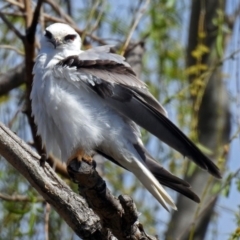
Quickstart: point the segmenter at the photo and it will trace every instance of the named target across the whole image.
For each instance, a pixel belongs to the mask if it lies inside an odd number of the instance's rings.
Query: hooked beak
[[[53,44],[55,49],[60,45],[62,44],[62,41],[61,40],[57,38],[54,38],[48,41]]]

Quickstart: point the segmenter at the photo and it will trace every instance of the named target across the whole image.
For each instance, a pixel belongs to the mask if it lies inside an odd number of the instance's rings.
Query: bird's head
[[[66,49],[69,50],[75,51],[79,51],[81,47],[81,39],[79,35],[73,28],[66,24],[60,23],[56,23],[51,25],[46,28],[45,33],[41,40],[41,48],[43,49],[61,51]]]

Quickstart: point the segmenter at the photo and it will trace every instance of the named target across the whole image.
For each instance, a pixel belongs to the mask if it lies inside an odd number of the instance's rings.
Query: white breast
[[[97,147],[104,148],[105,152],[110,154],[118,149],[122,149],[124,145],[129,143],[127,141],[136,142],[140,134],[137,130],[135,124],[119,115],[112,109],[107,106],[102,98],[87,89],[83,83],[79,81],[76,87],[76,83],[68,81],[62,77],[57,77],[50,65],[46,67],[44,66],[46,59],[46,55],[41,55],[37,58],[34,70],[34,80],[31,94],[32,104],[32,110],[35,121],[38,127],[38,133],[41,137],[48,153],[52,153],[57,157],[65,161],[80,148],[90,152]]]
[[[87,151],[92,149],[102,141],[102,127],[99,126],[97,119],[104,118],[104,113],[100,111],[96,112],[95,109],[99,109],[98,102],[91,98],[84,88],[80,88],[78,89],[61,78],[57,79],[53,76],[51,67],[45,70],[41,65],[41,58],[38,58],[36,64],[34,71],[35,74],[33,84],[31,96],[32,102],[32,110],[35,121],[38,127],[38,132],[41,136],[48,153],[52,152],[58,157],[63,160],[67,160],[75,149],[81,147]]]

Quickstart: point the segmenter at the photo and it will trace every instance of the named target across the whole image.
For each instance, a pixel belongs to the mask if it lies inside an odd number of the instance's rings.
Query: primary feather
[[[133,173],[156,199],[166,208],[170,207],[176,209],[174,202],[161,185],[162,184],[175,190],[199,203],[199,198],[191,191],[188,183],[174,176],[161,167],[146,151],[141,140],[140,132],[136,124],[142,126],[167,144],[191,159],[201,167],[207,170],[216,177],[220,177],[220,171],[167,117],[166,111],[148,91],[144,83],[138,79],[130,66],[123,57],[110,52],[110,46],[104,46],[85,51],[80,50],[81,40],[78,34],[68,25],[57,23],[48,27],[41,41],[41,49],[36,61],[33,71],[34,77],[31,95],[32,103],[32,112],[44,145],[48,153],[52,153],[64,161],[72,158],[80,149],[89,155],[99,153]]]

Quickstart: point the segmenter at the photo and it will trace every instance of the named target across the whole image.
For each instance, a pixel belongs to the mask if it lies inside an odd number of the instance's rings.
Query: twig
[[[189,236],[189,240],[193,240],[194,239],[194,235],[196,228],[196,221],[200,216],[200,212],[202,216],[202,214],[201,210],[204,200],[207,195],[208,190],[212,183],[213,179],[213,178],[211,175],[208,179],[208,180],[203,190],[203,192],[201,196],[201,201],[197,207],[196,211],[195,212],[193,219],[194,217],[194,219],[191,225],[191,228]],[[215,199],[217,199],[216,196]]]
[[[17,12],[11,12],[1,11],[3,15],[4,13],[5,17],[6,15],[9,16],[20,17],[24,17],[27,15],[25,13]]]
[[[225,21],[230,29],[233,30],[234,24],[236,21],[237,17],[239,17],[240,11],[240,4],[236,7],[235,8],[235,12],[234,10],[233,14],[229,15],[225,15]]]
[[[66,1],[67,9],[67,14],[72,17],[72,1]]]
[[[8,3],[6,4],[2,6],[1,5],[0,11],[5,10],[3,9],[7,9],[12,5]]]
[[[19,38],[23,41],[24,41],[24,37],[15,27],[4,15],[0,10],[0,17],[5,23],[8,27],[8,28],[14,32],[18,38]]]
[[[42,3],[43,5],[43,0],[38,0],[36,8],[35,8],[31,24],[28,30],[28,32],[27,36],[30,43],[34,43],[35,34],[37,25],[38,24],[38,20],[40,15],[41,9]]]
[[[141,18],[145,12],[150,1],[151,0],[146,0],[145,4],[142,10],[140,10],[131,28],[127,37],[123,46],[121,50],[121,55],[125,55],[124,54],[129,44],[133,33],[139,22]]]
[[[179,236],[178,239],[181,239],[183,235],[184,236],[186,232],[188,232],[193,225],[195,225],[196,221],[203,216],[206,211],[212,207],[210,206],[215,204],[213,203],[217,200],[217,196],[214,196],[206,203],[204,208],[198,214],[194,220],[185,228]],[[239,168],[232,174],[231,178],[227,179],[227,181],[220,187],[216,193],[217,194],[219,194],[232,180],[234,178],[240,173],[240,168]]]
[[[31,0],[24,0],[24,8],[25,8],[24,10],[26,14],[25,17],[25,24],[27,30],[29,28],[32,21],[32,13]]]
[[[217,69],[215,68],[223,64],[226,60],[233,59],[234,59],[235,55],[239,53],[240,51],[240,49],[238,49],[234,51],[226,57],[219,60],[214,69]]]
[[[5,49],[13,50],[14,51],[19,54],[19,55],[24,56],[24,52],[23,52],[16,48],[10,45],[0,45],[0,48]]]
[[[7,2],[18,7],[22,9],[24,9],[24,6],[21,2],[12,0],[6,0]]]
[[[11,90],[18,87],[25,82],[25,77],[24,75],[25,69],[23,64],[21,64],[9,70],[8,73],[0,75],[0,96],[1,96],[8,93]]]
[[[94,24],[91,28],[89,32],[89,34],[91,34],[96,30],[99,25],[101,19],[104,12],[102,11],[101,11],[98,16]]]
[[[60,18],[52,16],[48,14],[44,13],[45,22],[46,21],[56,22],[63,23],[67,23],[66,21]],[[99,43],[99,44],[106,45],[106,42],[100,38],[90,33],[86,33],[86,37],[87,36],[93,40]],[[81,35],[82,35],[83,31],[76,26],[77,25],[72,25],[70,24],[72,28],[74,28],[75,31]]]
[[[230,137],[229,141],[229,145],[234,139],[238,138],[238,137],[240,133],[240,126],[239,126],[235,133],[231,136],[233,137]]]
[[[76,26],[75,22],[69,15],[65,14],[63,10],[61,9],[59,3],[58,5],[55,1],[49,0],[45,0],[45,2],[49,4],[51,7],[52,5],[53,11],[54,9],[56,13],[60,15],[60,17],[61,17],[68,23],[74,26]]]
[[[0,193],[0,197],[1,199],[6,201],[21,202],[41,202],[45,201],[42,197],[32,198],[28,197],[30,196],[16,195],[9,195]]]
[[[66,23],[70,25],[74,28],[76,32],[78,32],[81,36],[83,33],[83,31],[77,27],[77,26],[72,18],[68,15],[64,13],[56,3],[50,0],[46,0],[45,2],[52,6],[52,8],[63,18],[60,18],[44,13],[44,18],[48,21],[64,23]],[[90,33],[86,33],[85,35],[89,37],[93,40],[103,45],[107,45],[105,44],[107,43],[100,38]]]
[[[217,199],[217,197],[215,196],[213,197],[212,197],[202,210],[198,215],[197,218],[196,218],[185,228],[184,229],[178,236],[176,240],[179,240],[183,238],[188,231],[189,233],[189,231],[193,224],[195,225],[197,220],[201,218],[210,208],[211,210],[211,206],[214,205]]]
[[[240,53],[240,49],[236,49],[238,50],[234,51],[226,57],[221,59],[212,67],[208,69],[209,70],[203,72],[198,78],[199,79],[208,78],[206,77],[210,78],[211,74],[220,66],[226,61],[234,58],[236,54]],[[192,81],[192,82],[170,97],[167,98],[163,103],[163,105],[165,105],[172,101],[173,99],[177,99],[178,97],[182,95],[192,87],[195,83],[195,81]]]
[[[44,224],[45,236],[45,240],[49,240],[49,218],[51,209],[51,205],[48,203],[46,203],[45,207],[45,211]]]
[[[87,29],[91,28],[90,27],[90,22],[92,21],[95,11],[96,13],[96,8],[97,8],[100,2],[101,1],[97,0],[91,7],[90,13],[88,15],[86,22],[86,26],[82,33],[81,38],[82,38],[82,42],[84,42],[86,34]]]

